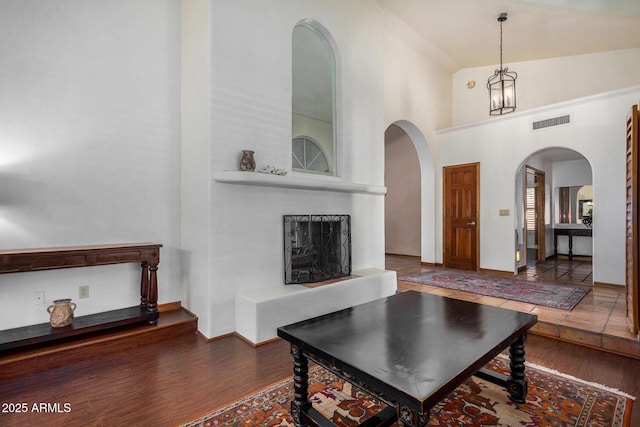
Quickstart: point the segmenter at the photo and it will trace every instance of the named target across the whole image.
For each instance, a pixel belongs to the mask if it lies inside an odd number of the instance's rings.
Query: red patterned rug
[[[559,309],[572,310],[585,295],[589,292],[590,288],[532,281],[506,277],[444,269],[437,269],[399,278],[399,280],[406,281],[443,288],[456,290],[528,303]]]
[[[524,426],[629,427],[633,397],[616,390],[590,383],[537,366],[527,364],[526,376],[529,383],[529,391],[526,404],[517,404],[508,400],[505,389],[474,377],[465,382],[432,410],[429,426]],[[293,392],[292,379],[287,379],[212,412],[194,421],[187,423],[181,427],[238,426],[275,426],[286,427],[294,425],[289,413]],[[323,369],[316,366],[309,371],[309,393],[313,406],[338,426],[354,426],[381,410],[385,405]],[[490,363],[487,368],[503,373],[508,371],[508,358],[500,356]]]

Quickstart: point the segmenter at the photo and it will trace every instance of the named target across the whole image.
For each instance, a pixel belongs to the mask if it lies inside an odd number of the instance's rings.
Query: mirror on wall
[[[322,33],[307,22],[294,27],[292,38],[292,170],[335,175],[335,58],[329,43]]]
[[[583,224],[587,226],[591,226],[593,217],[593,189],[592,185],[585,185],[581,186],[555,187],[555,222],[561,224]]]

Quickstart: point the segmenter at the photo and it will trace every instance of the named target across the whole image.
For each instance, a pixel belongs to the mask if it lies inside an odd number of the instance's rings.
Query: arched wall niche
[[[339,86],[339,57],[337,45],[330,33],[321,23],[314,19],[303,19],[292,28],[292,140],[301,136],[309,137],[318,143],[325,154],[329,164],[329,171],[318,171],[296,168],[296,160],[292,155],[292,168],[297,171],[339,175],[338,160],[342,155],[339,151],[344,149],[339,142],[339,127],[340,117],[338,97],[340,92]]]

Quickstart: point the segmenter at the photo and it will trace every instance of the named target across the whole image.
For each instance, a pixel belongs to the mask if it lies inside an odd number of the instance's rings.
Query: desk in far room
[[[554,228],[554,257],[558,256],[557,248],[558,236],[568,236],[568,254],[569,260],[573,260],[573,236],[583,236],[592,237],[592,228]]]

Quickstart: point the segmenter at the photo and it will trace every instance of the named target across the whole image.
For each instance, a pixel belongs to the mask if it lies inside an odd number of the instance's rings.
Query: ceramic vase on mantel
[[[252,172],[255,170],[256,164],[254,158],[254,151],[248,150],[242,150],[242,158],[240,164],[240,170],[243,171],[248,171]]]
[[[47,308],[47,312],[50,313],[50,323],[53,328],[60,328],[65,327],[72,324],[74,317],[74,312],[76,308],[76,304],[70,301],[72,299],[60,299],[53,301],[53,305],[52,305]]]

